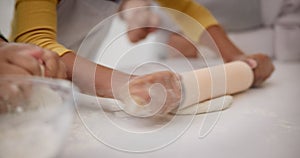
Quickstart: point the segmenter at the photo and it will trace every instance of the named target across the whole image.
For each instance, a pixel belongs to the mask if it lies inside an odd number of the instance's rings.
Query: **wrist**
[[[242,53],[238,53],[234,54],[226,53],[231,55],[223,55],[223,58],[225,62],[230,62],[239,60],[243,60],[246,59],[246,55]],[[223,54],[225,54],[224,52]]]
[[[67,78],[68,80],[72,80],[73,70],[74,63],[76,59],[76,56],[74,52],[70,51],[71,52],[67,52],[65,53],[61,56],[60,57],[61,60],[64,64],[66,68],[67,72]]]

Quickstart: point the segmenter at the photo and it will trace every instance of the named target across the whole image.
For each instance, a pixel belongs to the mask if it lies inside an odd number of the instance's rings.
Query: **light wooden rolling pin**
[[[196,70],[194,71],[186,72],[181,74],[181,84],[183,92],[183,98],[179,106],[178,110],[170,112],[173,114],[192,114],[210,112],[214,111],[218,111],[228,107],[229,105],[221,106],[224,104],[230,104],[231,101],[227,99],[232,100],[232,97],[224,95],[232,94],[244,91],[248,89],[252,84],[254,77],[252,69],[244,62],[238,61],[220,65]],[[128,106],[124,106],[124,110],[132,114],[136,114],[142,116],[146,116],[153,113],[153,112],[157,111],[157,108],[150,106],[141,106],[138,97],[130,97],[129,93],[125,93],[126,91],[123,93],[123,97],[122,101]],[[208,100],[212,99],[212,102],[208,102]],[[210,105],[212,103],[212,108]]]
[[[184,98],[179,108],[182,109],[200,102],[229,94],[233,94],[247,90],[251,86],[253,82],[254,78],[253,72],[249,65],[244,62],[240,61],[236,61],[234,62],[228,63],[221,65],[200,69],[194,71],[182,73],[181,76],[182,77],[181,82],[183,89]]]

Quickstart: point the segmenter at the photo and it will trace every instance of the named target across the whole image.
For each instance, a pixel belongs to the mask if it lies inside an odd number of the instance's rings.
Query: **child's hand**
[[[254,81],[252,86],[256,87],[257,86],[261,85],[266,79],[270,77],[274,70],[275,69],[271,59],[266,55],[262,54],[254,54],[252,55],[244,56],[242,60],[248,63],[251,68],[253,69],[254,75]]]
[[[130,98],[131,99],[140,107],[149,111],[149,113],[145,114],[150,116],[158,114],[166,114],[171,111],[178,107],[181,100],[181,92],[180,77],[174,73],[169,71],[162,71],[143,76],[137,77],[133,79],[129,82],[129,86]],[[129,101],[123,98],[123,102],[125,102],[126,106],[135,106],[133,105],[127,105],[133,103]],[[130,109],[131,107],[126,108]],[[142,107],[147,106],[144,108]]]
[[[48,50],[45,50],[36,46],[27,44],[9,43],[1,43],[0,48],[0,74],[3,75],[10,74],[31,75],[40,76],[44,74],[46,77],[61,78],[66,78],[66,72],[64,64],[60,61],[59,56],[55,53]],[[43,66],[45,70],[41,70]]]

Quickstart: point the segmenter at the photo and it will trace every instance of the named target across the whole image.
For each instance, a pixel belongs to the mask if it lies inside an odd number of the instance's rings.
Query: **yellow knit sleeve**
[[[71,51],[63,46],[57,42],[56,38],[57,28],[56,29],[57,22],[56,7],[59,0],[17,0],[15,5],[15,9],[14,18],[12,25],[12,31],[11,40],[17,42],[29,43],[34,44],[39,46],[53,51],[59,54],[60,56],[67,52]]]
[[[200,36],[204,29],[206,29],[211,26],[216,25],[218,25],[218,23],[214,16],[204,7],[197,3],[192,0],[155,0],[163,7],[170,8],[186,14],[196,20],[196,22],[195,23],[190,20],[186,19],[185,15],[174,14],[174,11],[170,14],[173,19],[178,23],[184,33],[194,41],[198,41]],[[200,24],[196,24],[197,21]],[[198,27],[201,25],[201,28]]]

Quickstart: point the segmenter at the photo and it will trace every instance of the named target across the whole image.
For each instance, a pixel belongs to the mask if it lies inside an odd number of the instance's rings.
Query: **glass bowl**
[[[0,76],[0,157],[19,158],[48,158],[55,157],[62,145],[72,121],[73,107],[73,92],[78,90],[68,81],[55,79],[34,77],[14,76]]]

